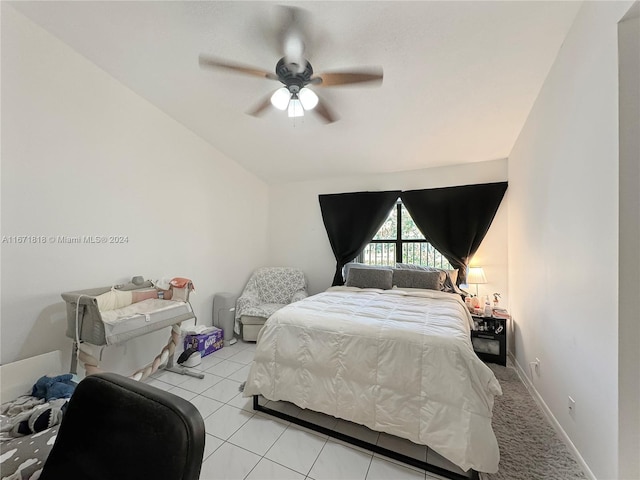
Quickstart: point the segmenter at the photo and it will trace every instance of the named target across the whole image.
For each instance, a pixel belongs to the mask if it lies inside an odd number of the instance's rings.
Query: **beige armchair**
[[[244,341],[256,341],[259,333],[267,319],[276,311],[285,306],[308,296],[304,274],[300,269],[289,267],[264,267],[256,270],[252,275],[236,303],[236,311],[235,315],[236,321],[235,330],[237,334],[241,334]]]

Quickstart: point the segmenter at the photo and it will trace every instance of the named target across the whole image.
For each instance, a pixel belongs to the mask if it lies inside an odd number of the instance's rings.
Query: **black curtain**
[[[466,270],[469,260],[478,249],[490,226],[508,186],[507,182],[418,190],[402,192],[401,199],[417,226],[431,244],[448,259],[452,266],[459,269],[458,284],[466,282]]]
[[[336,269],[332,285],[343,285],[342,270],[343,266],[359,255],[375,235],[386,219],[391,209],[400,195],[401,191],[384,191],[382,192],[362,192],[338,194],[319,195],[319,199],[323,220],[336,261]]]

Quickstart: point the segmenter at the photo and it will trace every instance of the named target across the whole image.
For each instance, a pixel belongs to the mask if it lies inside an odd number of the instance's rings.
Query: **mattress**
[[[430,290],[385,290],[333,287],[325,292],[286,306],[269,318],[258,338],[256,352],[244,390],[244,396],[261,394],[268,399],[289,401],[303,408],[318,411],[428,446],[464,470],[473,469],[489,473],[497,471],[499,456],[498,446],[491,424],[494,396],[502,393],[494,373],[474,354],[470,338],[471,316],[458,295]]]

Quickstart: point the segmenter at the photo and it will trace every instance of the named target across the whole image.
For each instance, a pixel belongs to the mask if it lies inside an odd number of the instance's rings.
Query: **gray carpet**
[[[502,387],[503,395],[496,398],[492,423],[500,449],[499,471],[495,474],[481,474],[481,480],[575,480],[587,478],[581,468],[531,396],[514,368],[488,364],[494,372]]]

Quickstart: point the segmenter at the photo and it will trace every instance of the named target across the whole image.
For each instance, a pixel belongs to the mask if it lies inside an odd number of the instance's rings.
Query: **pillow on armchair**
[[[291,303],[294,295],[302,289],[306,290],[306,284],[303,272],[299,269],[279,267],[269,267],[260,269],[256,273],[256,277],[260,299],[261,303],[284,304]]]
[[[236,302],[236,315],[235,332],[238,334],[242,333],[242,338],[246,341],[256,341],[258,333],[268,318],[276,311],[290,303],[300,300],[308,296],[304,274],[300,269],[289,267],[263,267],[255,271],[250,278],[243,292]]]

